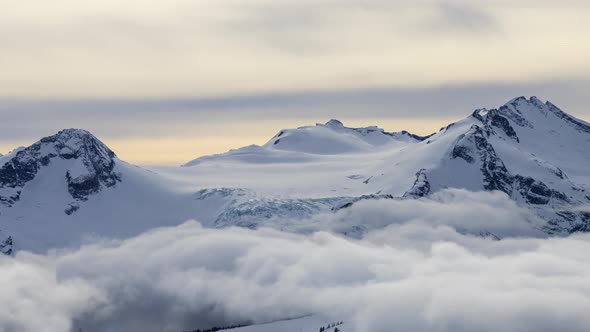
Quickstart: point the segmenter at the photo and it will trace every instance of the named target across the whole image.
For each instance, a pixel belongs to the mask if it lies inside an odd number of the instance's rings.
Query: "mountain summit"
[[[0,159],[0,202],[9,207],[19,200],[24,186],[35,179],[39,173],[57,163],[67,186],[68,192],[74,200],[83,201],[87,200],[89,196],[98,192],[103,188],[111,187],[121,180],[120,175],[113,171],[117,159],[115,153],[89,132],[81,129],[65,129],[52,136],[43,138],[29,147],[18,150]]]
[[[324,124],[317,124],[314,126],[306,126],[293,129],[283,129],[268,142],[263,146],[269,149],[298,152],[325,155],[329,155],[347,153],[366,152],[382,148],[386,146],[398,143],[415,142],[423,141],[426,137],[411,134],[406,131],[398,132],[387,132],[383,129],[376,126],[363,127],[359,128],[346,127],[340,120],[332,119]]]
[[[388,132],[376,126],[362,127],[358,128],[345,126],[340,120],[332,119],[323,124],[318,122],[315,126],[304,126],[293,129],[282,129],[263,146],[252,145],[211,156],[203,156],[188,162],[182,166],[194,166],[206,162],[216,160],[233,161],[255,163],[282,163],[296,161],[307,161],[314,160],[323,156],[332,156],[374,152],[397,146],[424,141],[427,137],[412,134],[406,131],[396,132]]]
[[[572,207],[590,203],[588,192],[589,175],[585,167],[590,160],[590,125],[565,113],[550,102],[543,103],[537,97],[520,97],[512,100],[497,109],[488,110],[484,109],[473,112],[472,116],[446,127],[428,139],[426,144],[415,145],[416,153],[435,155],[436,160],[428,167],[421,166],[430,183],[432,192],[449,187],[473,190],[502,191],[518,203],[534,210],[548,222],[545,231],[552,233],[568,233],[581,230],[590,231],[590,214]]]

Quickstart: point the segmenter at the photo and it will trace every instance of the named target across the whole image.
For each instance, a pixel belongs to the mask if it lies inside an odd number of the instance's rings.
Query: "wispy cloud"
[[[428,27],[427,32],[436,34],[440,33],[451,34],[461,34],[465,33],[472,34],[476,34],[478,38],[486,38],[485,34],[492,32],[500,32],[502,28],[501,23],[485,8],[480,8],[471,3],[464,3],[458,4],[450,1],[446,2],[442,1],[438,5],[432,18],[426,25]]]

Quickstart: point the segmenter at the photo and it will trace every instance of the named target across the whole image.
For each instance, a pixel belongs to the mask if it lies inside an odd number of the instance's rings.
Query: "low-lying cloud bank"
[[[364,222],[383,227],[388,219],[391,225],[368,233],[361,241],[322,231],[301,235],[269,229],[207,229],[192,220],[176,227],[157,229],[124,241],[106,240],[68,251],[53,251],[43,256],[19,251],[15,257],[0,257],[0,331],[176,331],[239,323],[258,323],[315,313],[346,321],[357,332],[426,331],[586,331],[590,323],[590,263],[590,234],[579,234],[564,238],[511,237],[498,241],[456,232],[470,224],[489,227],[489,223],[497,219],[495,231],[509,235],[509,225],[516,225],[514,235],[527,234],[518,230],[531,217],[498,194],[475,194],[468,197],[459,191],[448,191],[430,201],[385,201],[360,203],[328,220],[334,228]]]
[[[397,227],[401,230],[407,229],[408,224],[412,230],[417,225],[429,226],[424,228],[417,237],[411,237],[412,241],[431,241],[447,239],[447,235],[437,231],[426,239],[425,234],[438,229],[442,226],[447,226],[460,232],[478,235],[493,235],[501,238],[510,237],[542,237],[546,235],[539,230],[545,222],[541,220],[529,210],[519,206],[504,193],[499,191],[487,192],[475,192],[452,188],[442,190],[422,199],[382,199],[378,200],[374,199],[363,200],[354,204],[352,208],[341,209],[338,213],[319,215],[313,218],[312,226],[306,225],[301,228],[302,232],[308,228],[316,231],[328,229],[336,233],[343,233],[353,235],[360,230],[361,234],[368,230],[381,229],[385,227]],[[282,220],[271,220],[268,225],[280,224]],[[398,240],[402,241],[410,234],[404,233]],[[297,221],[286,221],[291,224]],[[450,240],[456,240],[456,237],[451,237]]]

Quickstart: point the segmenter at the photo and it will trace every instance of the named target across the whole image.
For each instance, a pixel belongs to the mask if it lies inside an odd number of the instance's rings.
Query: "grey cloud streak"
[[[464,85],[450,85],[427,88],[366,88],[337,90],[226,96],[210,98],[78,99],[64,100],[20,99],[0,99],[0,140],[34,140],[68,127],[83,127],[102,137],[149,137],[190,132],[200,128],[204,130],[214,125],[219,131],[228,123],[237,123],[243,120],[314,119],[319,122],[334,118],[344,119],[365,118],[454,118],[458,119],[469,115],[475,108],[496,107],[514,97],[522,95],[536,95],[542,99],[550,100],[569,113],[584,119],[590,118],[590,111],[587,105],[587,93],[590,89],[590,81],[573,79],[524,83],[487,83]]]

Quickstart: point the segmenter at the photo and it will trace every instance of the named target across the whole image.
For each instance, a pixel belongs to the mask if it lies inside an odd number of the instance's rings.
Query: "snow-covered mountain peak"
[[[466,188],[470,190],[500,190],[517,202],[537,211],[548,223],[547,232],[566,233],[582,229],[590,229],[590,214],[572,212],[572,205],[586,204],[590,199],[588,192],[588,174],[584,167],[590,160],[588,145],[590,141],[590,125],[562,111],[550,102],[542,102],[538,97],[517,97],[496,109],[478,109],[469,117],[446,127],[426,142],[417,146],[414,152],[419,156],[428,155],[432,157],[429,168],[418,162],[415,169],[424,168],[432,192],[449,187]]]
[[[296,151],[317,154],[337,154],[345,152],[365,152],[394,144],[402,144],[415,143],[424,140],[425,138],[410,133],[406,131],[396,132],[388,132],[383,129],[376,126],[360,127],[348,127],[338,120],[332,119],[324,124],[319,123],[314,126],[306,126],[293,129],[288,129],[282,130],[265,145],[265,147],[281,150]]]
[[[110,161],[116,157],[115,153],[103,143],[88,131],[81,129],[65,129],[60,131],[55,135],[43,138],[39,142],[35,143],[48,148],[53,148],[58,154],[60,156],[66,159],[84,157],[95,161],[106,160]],[[53,151],[48,150],[47,153],[51,153]]]
[[[505,103],[505,106],[511,105],[530,104],[540,105],[544,105],[544,104],[538,97],[534,96],[527,98],[524,96],[520,96],[512,99]]]
[[[496,109],[479,109],[474,111],[471,118],[476,120],[477,123],[485,126],[493,132],[499,133],[503,132],[510,138],[518,142],[523,138],[530,143],[539,143],[541,142],[558,144],[568,144],[581,139],[587,142],[590,131],[590,124],[582,120],[576,118],[564,112],[552,103],[548,101],[543,103],[539,98],[533,96],[528,99],[524,97],[515,98]],[[543,148],[546,150],[547,146]]]
[[[5,205],[10,206],[20,199],[22,189],[29,183],[35,180],[43,169],[52,169],[51,176],[61,173],[61,178],[67,182],[67,189],[72,198],[83,201],[88,199],[89,195],[96,193],[103,187],[111,187],[121,180],[119,175],[114,170],[117,159],[115,153],[88,131],[80,129],[65,129],[52,136],[45,137],[28,147],[18,150],[2,158],[0,170],[0,201]]]
[[[545,116],[549,110],[548,105],[535,96],[528,98],[523,96],[512,99],[508,102],[499,108],[501,110],[505,112],[510,112],[515,113],[526,118],[534,115],[534,113],[539,113]]]

